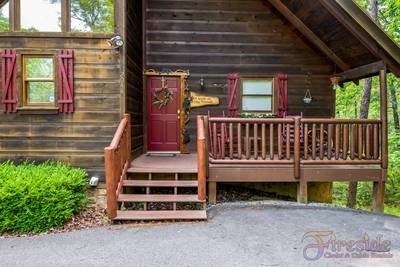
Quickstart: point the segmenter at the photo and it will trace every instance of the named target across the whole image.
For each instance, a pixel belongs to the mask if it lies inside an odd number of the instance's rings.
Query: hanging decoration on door
[[[171,91],[169,89],[164,77],[162,77],[161,80],[162,84],[161,89],[155,90],[153,96],[153,100],[154,98],[153,104],[158,106],[159,109],[161,109],[166,106],[171,102],[173,101],[173,95]]]

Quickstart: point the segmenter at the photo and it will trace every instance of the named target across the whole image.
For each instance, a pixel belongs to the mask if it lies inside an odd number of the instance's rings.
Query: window
[[[61,31],[61,0],[20,0],[21,16],[21,31],[30,32],[35,32],[39,31],[46,32],[57,32]]]
[[[23,102],[24,106],[35,107],[55,107],[55,93],[54,70],[54,60],[52,56],[39,56],[23,55]]]
[[[10,1],[4,0],[0,0],[0,32],[16,31],[29,32],[95,32],[110,33],[114,32],[114,0],[18,0],[15,5],[12,16],[10,18]],[[14,24],[9,23],[11,19],[14,20]],[[14,25],[12,29],[10,25]]]
[[[71,30],[74,32],[114,32],[114,0],[93,0],[89,1],[75,0],[71,0]]]
[[[272,113],[274,112],[274,82],[273,78],[243,78],[242,81],[242,106],[241,108],[242,112]]]
[[[0,32],[5,32],[9,31],[9,3],[3,1],[1,5],[0,3]]]

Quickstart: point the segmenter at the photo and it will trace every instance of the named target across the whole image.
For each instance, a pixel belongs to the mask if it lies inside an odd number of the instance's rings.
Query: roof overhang
[[[269,3],[284,17],[314,46],[318,49],[333,63],[342,71],[343,77],[343,81],[356,81],[360,79],[373,76],[377,74],[376,68],[384,68],[400,77],[400,48],[396,42],[388,36],[380,26],[360,7],[352,0],[313,0],[316,2],[308,3],[309,0],[268,0]],[[331,22],[336,23],[349,38],[354,38],[353,47],[339,47],[338,44],[343,36],[338,36],[334,43],[331,38],[336,38],[334,34],[327,34],[321,35],[321,25]],[[313,13],[318,12],[319,8],[324,9],[325,16],[320,17],[316,20],[312,19]],[[353,56],[351,50],[362,47],[365,57],[360,56],[360,53]],[[301,8],[310,9],[306,12],[299,12]],[[315,24],[318,19],[320,24]],[[327,32],[333,29],[326,29]],[[344,53],[347,49],[348,53]]]

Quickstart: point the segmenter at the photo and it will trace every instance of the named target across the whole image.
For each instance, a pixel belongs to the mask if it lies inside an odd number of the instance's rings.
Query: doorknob
[[[177,112],[178,115],[180,115],[180,109],[178,109]]]

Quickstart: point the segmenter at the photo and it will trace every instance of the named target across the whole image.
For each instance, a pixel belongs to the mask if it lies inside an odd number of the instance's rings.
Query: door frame
[[[187,80],[189,76],[189,71],[179,70],[168,72],[160,72],[153,69],[149,69],[144,71],[144,82],[143,87],[145,104],[144,107],[144,123],[147,122],[147,81],[147,77],[176,77],[180,79],[180,101],[179,105],[180,115],[180,135],[179,133],[180,139],[180,153],[189,153],[188,145],[183,143],[184,137],[184,132],[188,114],[186,114],[184,105],[184,101],[190,94],[188,89]],[[147,123],[145,123],[145,133],[144,137],[145,151],[148,151],[147,145],[148,131],[148,127]]]

